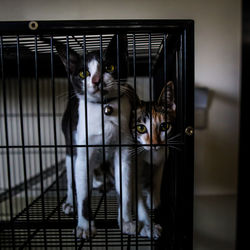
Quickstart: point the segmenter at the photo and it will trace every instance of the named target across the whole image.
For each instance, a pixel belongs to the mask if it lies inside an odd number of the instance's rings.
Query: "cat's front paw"
[[[136,235],[136,222],[134,221],[129,221],[127,222],[123,221],[122,226],[122,232],[125,234],[132,235]],[[142,224],[138,223],[138,228],[137,232],[139,232],[141,227],[141,225]]]
[[[65,202],[64,204],[63,202],[62,208],[63,212],[68,215],[73,213],[74,211],[73,205],[69,203]]]
[[[161,235],[162,229],[162,227],[158,224],[153,224],[152,233],[152,235],[153,239],[157,240]],[[145,237],[147,237],[151,239],[151,226],[149,225],[144,225],[140,232],[140,236]]]
[[[76,230],[76,234],[77,238],[82,239],[88,240],[89,238],[93,238],[96,234],[96,230],[93,220],[91,223],[91,229],[90,231],[89,227],[85,229],[79,226],[77,226]]]

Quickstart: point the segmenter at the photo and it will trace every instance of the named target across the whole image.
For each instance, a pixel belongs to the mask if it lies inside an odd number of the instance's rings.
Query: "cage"
[[[193,20],[143,20],[107,21],[56,21],[0,22],[0,59],[1,71],[0,139],[0,249],[6,249],[117,249],[192,249],[193,177],[194,75],[194,35]],[[117,224],[118,208],[121,197],[117,198],[114,188],[110,190],[104,184],[104,191],[93,190],[91,197],[92,214],[97,230],[97,235],[88,240],[78,239],[74,229],[77,223],[77,212],[76,197],[74,200],[74,212],[69,216],[62,211],[62,205],[66,199],[67,185],[65,163],[65,151],[68,145],[73,156],[74,148],[81,147],[91,148],[98,145],[76,145],[72,142],[66,146],[61,127],[61,122],[67,102],[71,97],[71,81],[60,59],[55,45],[59,44],[64,47],[67,60],[67,65],[69,69],[70,50],[86,58],[86,52],[99,51],[101,57],[114,37],[117,41],[115,49],[119,55],[119,37],[125,34],[127,38],[127,45],[129,72],[126,82],[132,86],[135,96],[151,103],[156,100],[166,82],[173,81],[175,90],[176,117],[172,139],[166,138],[165,148],[169,148],[169,156],[165,163],[161,188],[161,206],[157,209],[148,209],[152,226],[154,221],[161,224],[163,230],[159,239],[155,240],[151,237],[141,237],[138,231],[133,235],[124,234]],[[137,141],[125,146],[119,140],[118,145],[112,145],[119,149],[121,160],[121,148],[127,146],[138,148]],[[119,75],[119,56],[117,56],[118,86],[123,82]],[[132,217],[138,227],[138,213],[136,208]],[[101,147],[104,153],[107,146],[102,140]],[[118,87],[118,97],[120,102],[120,87]],[[152,154],[152,138],[149,145]],[[136,160],[135,169],[139,167]],[[74,187],[74,177],[71,183]],[[104,129],[100,132],[104,135]],[[151,236],[153,230],[151,225]]]

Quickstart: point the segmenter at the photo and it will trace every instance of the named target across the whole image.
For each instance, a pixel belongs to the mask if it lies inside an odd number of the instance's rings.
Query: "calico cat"
[[[139,221],[143,223],[143,227],[139,234],[143,236],[151,237],[150,219],[141,193],[146,192],[146,203],[148,208],[151,208],[151,195],[152,197],[153,209],[157,208],[160,204],[160,194],[163,170],[166,159],[165,150],[165,146],[160,146],[166,144],[166,136],[169,137],[172,129],[172,124],[174,123],[176,114],[176,107],[174,99],[174,84],[170,81],[164,87],[157,102],[155,103],[145,102],[141,102],[136,111],[134,109],[131,121],[132,136],[137,140],[137,143],[143,145],[137,149],[138,159],[138,203],[138,211]],[[161,234],[161,226],[154,223],[153,230],[153,238],[157,239]],[[152,170],[153,174],[152,179],[152,195],[151,192],[151,146],[150,146],[152,140]],[[150,119],[152,114],[152,120]],[[164,93],[166,92],[167,96]]]
[[[73,96],[69,101],[62,120],[62,128],[65,138],[67,147],[66,152],[67,184],[68,189],[66,202],[63,205],[63,211],[67,214],[73,211],[72,168],[72,161],[74,166],[77,200],[78,222],[76,231],[77,237],[87,239],[95,235],[96,233],[94,222],[91,217],[91,191],[95,181],[93,183],[94,171],[104,164],[103,159],[103,138],[105,145],[114,144],[119,144],[119,132],[121,136],[121,143],[126,144],[131,143],[130,134],[129,123],[131,107],[129,95],[132,90],[125,84],[120,83],[120,122],[118,118],[118,85],[117,80],[118,76],[117,57],[117,37],[114,35],[107,49],[103,53],[102,63],[101,64],[100,51],[96,51],[86,54],[85,61],[75,52],[70,49],[68,59],[67,59],[66,48],[57,42],[54,44],[65,67],[68,72],[73,91]],[[123,226],[122,231],[129,234],[135,234],[135,225],[132,220],[130,203],[131,189],[131,161],[129,157],[128,148],[121,147],[122,193],[122,221]],[[105,159],[113,169],[116,191],[120,196],[120,175],[119,170],[120,166],[119,151],[119,147],[105,147]],[[119,79],[126,79],[128,72],[128,62],[127,39],[127,35],[119,35]],[[104,139],[102,136],[102,125],[103,106],[110,111],[104,114]],[[120,226],[120,209],[118,209],[118,222]],[[71,139],[73,144],[79,146],[71,149]],[[88,142],[88,161],[86,146]],[[86,126],[87,124],[88,138],[86,135]],[[73,162],[70,154],[73,153]],[[87,63],[84,69],[84,61]],[[101,145],[99,147],[92,145]]]

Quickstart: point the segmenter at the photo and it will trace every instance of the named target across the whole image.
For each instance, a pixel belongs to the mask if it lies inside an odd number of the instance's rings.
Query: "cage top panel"
[[[127,35],[128,41],[128,52],[130,57],[132,57],[134,52],[136,53],[136,57],[148,57],[150,47],[151,51],[151,55],[153,58],[158,55],[159,55],[162,49],[163,45],[164,35],[168,39],[169,35],[166,35],[158,33],[154,33],[150,35],[148,34],[135,34],[137,35],[129,34]],[[60,36],[54,36],[53,40],[59,42],[64,45],[66,50],[67,43],[67,39],[69,48],[75,51],[80,54],[83,54],[84,50],[84,44],[85,44],[87,52],[103,49],[104,51],[108,46],[114,34],[105,34],[103,35],[88,35],[84,36],[82,35]],[[2,42],[4,51],[7,50],[10,54],[12,50],[15,53],[18,45],[23,54],[30,54],[30,52],[34,53],[36,49],[38,53],[42,54],[51,53],[51,47],[49,43],[49,38],[47,42],[40,40],[40,38],[35,36],[25,35],[27,36],[2,36]],[[53,52],[58,53],[54,47]]]
[[[106,48],[111,38],[112,34],[128,34],[128,47],[130,57],[133,52],[133,35],[129,35],[130,34],[135,34],[136,38],[136,56],[138,57],[148,55],[149,45],[151,46],[151,54],[152,58],[159,53],[162,46],[163,34],[167,35],[168,34],[174,35],[179,34],[190,27],[193,28],[193,20],[76,20],[74,21],[34,21],[12,22],[0,22],[0,36],[5,38],[4,41],[4,46],[11,47],[12,45],[15,49],[17,37],[18,34],[19,36],[20,49],[27,48],[27,52],[33,51],[35,50],[34,35],[41,36],[49,36],[53,35],[55,39],[57,39],[65,43],[66,39],[66,35],[68,35],[70,47],[81,53],[82,51],[82,36],[87,34],[86,40],[87,50],[91,51],[99,48],[100,44],[99,34],[102,34],[103,39],[102,44],[103,49]],[[50,47],[42,42],[38,40],[37,47],[39,53],[45,53],[50,51]],[[149,35],[151,35],[151,44],[149,41]]]
[[[32,21],[10,22],[0,22],[0,34],[51,34],[55,35],[62,34],[80,34],[84,32],[84,34],[102,34],[114,32],[115,33],[120,33],[149,32],[157,32],[157,30],[161,32],[166,32],[170,31],[170,30],[174,32],[186,29],[193,26],[194,24],[193,20],[165,20],[167,19],[154,20],[149,20],[85,20],[63,21]]]
[[[37,51],[39,62],[43,62],[40,70],[49,62],[48,60],[51,56],[52,48],[54,54],[58,54],[55,46],[51,46],[51,44],[60,43],[67,51],[67,46],[70,50],[74,51],[80,55],[83,55],[86,48],[86,53],[94,51],[104,51],[106,50],[115,34],[111,32],[110,34],[80,35],[74,35],[46,36],[32,35],[0,35],[0,48],[6,64],[12,62],[12,67],[14,67],[17,62],[17,54],[19,54],[23,65],[33,65]],[[132,71],[133,61],[136,61],[137,69],[137,75],[145,75],[145,67],[148,67],[149,59],[153,69],[158,59],[164,50],[164,43],[167,47],[167,53],[178,49],[180,36],[166,33],[135,33],[137,34],[128,33],[127,36],[128,46],[129,64]],[[22,75],[29,75],[30,73],[25,67],[22,71]],[[41,74],[46,75],[51,71],[46,70]],[[61,70],[55,72],[60,74]]]

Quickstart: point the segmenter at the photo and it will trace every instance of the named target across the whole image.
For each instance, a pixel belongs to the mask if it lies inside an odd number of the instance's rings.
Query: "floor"
[[[235,250],[235,237],[236,215],[236,196],[231,196],[195,196],[194,207],[194,246],[193,250]],[[75,240],[72,233],[73,223],[72,218],[66,216],[61,212],[61,220],[65,220],[67,227],[61,231],[64,237],[59,241],[67,248],[75,244]],[[58,220],[57,216],[58,214],[53,209],[57,203],[56,199],[51,199],[49,194],[55,192],[56,188],[51,188],[50,192],[47,192],[48,199],[46,199],[46,211],[45,216],[49,215],[49,221],[53,223]],[[46,236],[48,244],[52,246],[52,250],[55,243],[58,245],[58,230],[48,229]],[[44,237],[42,229],[38,232],[30,232],[34,234],[32,242],[36,249],[39,249]],[[114,246],[108,248],[111,250],[120,249],[120,247],[115,247],[116,243],[120,240],[120,234],[118,229],[108,233],[112,234],[110,240],[110,241]],[[28,244],[25,240],[26,238],[24,234],[28,230],[17,230],[15,236],[19,243],[24,246]],[[31,220],[33,217],[33,212],[36,220],[40,216],[37,211],[43,211],[37,208],[41,207],[41,203],[37,202],[39,204],[34,203],[29,215]],[[110,220],[115,222],[117,216],[115,206],[116,198],[109,208]],[[150,249],[150,245],[147,239],[139,238],[139,249],[145,250]],[[96,239],[102,245],[105,238],[103,230],[100,230]],[[96,216],[96,222],[100,221],[104,212],[103,207],[101,205]],[[22,222],[23,216],[25,221],[26,219],[25,214],[21,214],[18,219]],[[131,249],[133,249],[134,239],[132,238],[128,240],[131,242]],[[126,247],[128,241],[127,236],[124,236],[124,243]],[[98,207],[99,202],[95,201],[95,206]],[[11,239],[11,233],[10,236],[2,239]],[[106,248],[97,246],[99,250]],[[84,245],[85,250],[89,248]],[[77,242],[77,245],[81,244],[81,242]]]
[[[194,250],[235,250],[236,211],[236,196],[230,195],[225,196],[195,196],[194,209]]]

